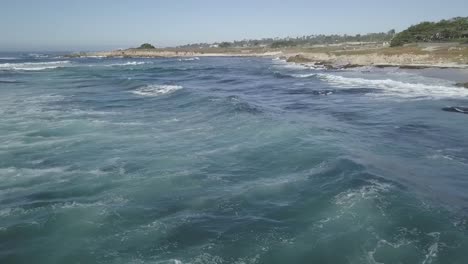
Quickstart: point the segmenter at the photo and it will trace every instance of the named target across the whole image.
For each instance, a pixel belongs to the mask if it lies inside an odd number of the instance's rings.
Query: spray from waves
[[[61,67],[64,67],[64,65],[72,63],[69,61],[51,61],[49,62],[38,62],[16,63],[6,63],[0,64],[0,70],[11,70],[32,71],[37,71],[49,69],[53,69]]]
[[[150,85],[143,87],[142,87],[132,92],[133,93],[137,95],[144,96],[148,96],[152,97],[159,96],[172,93],[183,88],[182,86],[176,85],[156,85],[152,84],[154,85]]]

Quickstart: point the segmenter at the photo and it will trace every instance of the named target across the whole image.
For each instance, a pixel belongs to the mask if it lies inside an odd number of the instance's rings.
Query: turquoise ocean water
[[[55,54],[1,54],[0,62],[0,263],[260,263],[414,263],[429,264],[468,263],[468,115],[442,111],[443,107],[468,105],[468,90],[454,87],[454,82],[425,75],[423,71],[363,68],[335,71],[291,65],[279,59],[255,58],[175,58],[167,59],[93,58],[67,59]]]

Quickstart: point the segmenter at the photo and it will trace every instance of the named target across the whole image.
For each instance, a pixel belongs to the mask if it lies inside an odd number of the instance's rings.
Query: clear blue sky
[[[387,31],[394,28],[398,31],[418,22],[439,20],[445,18],[468,15],[468,0],[362,0],[358,1],[348,0],[234,0],[227,1],[219,0],[81,0],[77,1],[59,0],[0,0],[0,51],[15,50],[94,50],[134,46],[144,42],[150,42],[159,46],[169,46],[197,42],[209,42],[251,38],[296,36],[325,33],[351,34]]]

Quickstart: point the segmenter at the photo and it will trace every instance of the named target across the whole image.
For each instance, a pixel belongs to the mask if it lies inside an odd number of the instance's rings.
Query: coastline
[[[365,47],[361,48],[342,46],[338,48],[333,46],[327,47],[297,48],[270,49],[266,48],[228,48],[224,49],[218,48],[202,49],[198,50],[194,49],[180,49],[176,48],[156,49],[130,49],[87,53],[71,54],[70,57],[102,57],[111,58],[115,57],[138,58],[161,58],[194,57],[264,57],[279,58],[289,62],[301,64],[309,66],[320,66],[331,69],[335,69],[361,67],[365,67],[369,66],[381,68],[390,67],[399,67],[405,69],[420,69],[431,68],[448,69],[452,68],[457,69],[468,69],[468,45],[454,45],[450,46],[444,45],[432,44],[431,47],[414,45],[397,48],[381,47]]]

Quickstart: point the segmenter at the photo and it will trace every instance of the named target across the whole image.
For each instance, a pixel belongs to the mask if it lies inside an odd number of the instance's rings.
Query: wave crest
[[[107,65],[108,66],[133,66],[142,65],[146,64],[146,62],[138,61],[131,61],[123,63],[118,63]]]
[[[49,62],[36,62],[14,63],[6,63],[0,64],[0,70],[13,70],[32,71],[38,71],[48,69],[53,69],[61,67],[72,62],[68,61],[51,61]]]
[[[412,83],[388,79],[369,79],[345,77],[331,74],[317,73],[313,75],[335,86],[342,88],[373,88],[380,89],[384,93],[377,93],[380,95],[387,95],[406,98],[448,98],[453,97],[468,96],[468,90],[448,85],[433,85],[421,83]]]
[[[182,86],[176,85],[147,85],[149,86],[142,87],[132,92],[133,93],[137,95],[144,96],[150,96],[152,97],[172,93],[183,88]]]
[[[192,58],[186,58],[182,59],[182,58],[178,60],[181,61],[193,61],[200,60],[200,58],[198,57],[190,57]]]

